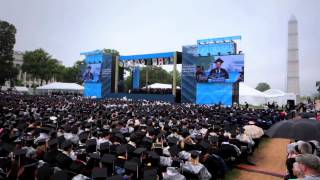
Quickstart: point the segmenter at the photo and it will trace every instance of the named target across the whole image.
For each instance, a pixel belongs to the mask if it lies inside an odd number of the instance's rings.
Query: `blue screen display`
[[[98,64],[88,64],[85,69],[82,75],[83,75],[83,78],[84,82],[98,82],[100,80],[101,68],[101,63],[96,63]]]
[[[217,56],[199,56],[197,60],[196,67],[196,78],[198,82],[204,82],[208,83],[215,82],[243,82],[244,80],[244,55],[239,55]]]

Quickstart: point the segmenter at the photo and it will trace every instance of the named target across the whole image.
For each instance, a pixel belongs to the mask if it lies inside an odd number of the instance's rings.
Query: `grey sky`
[[[300,70],[301,91],[302,95],[315,93],[315,81],[320,79],[320,0],[189,0],[60,0],[0,0],[0,19],[8,21],[16,26],[17,32],[15,49],[22,51],[43,48],[66,65],[70,66],[80,57],[79,52],[105,48],[113,48],[119,50],[121,54],[125,55],[172,51],[181,51],[183,45],[195,44],[197,39],[238,35],[242,35],[241,48],[245,54],[245,84],[255,87],[258,82],[267,82],[274,88],[285,90],[285,81],[287,50],[287,22],[292,14],[296,15],[299,25]]]

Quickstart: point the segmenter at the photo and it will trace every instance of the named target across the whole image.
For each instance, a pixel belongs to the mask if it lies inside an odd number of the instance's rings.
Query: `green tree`
[[[177,86],[181,86],[181,74],[177,69],[176,71],[176,84]],[[173,77],[173,71],[170,72],[171,80]]]
[[[54,64],[51,60],[50,62],[51,57],[47,52],[42,49],[37,49],[33,51],[26,51],[23,57],[24,63],[23,61],[22,69],[25,73],[26,72],[35,78],[39,78],[41,81],[41,86],[44,80],[48,78],[47,73],[48,68],[45,66]]]
[[[59,71],[59,69],[60,71],[59,66],[60,68],[58,60],[54,59],[48,59],[45,63],[45,67],[43,67],[42,72],[47,72],[42,75],[43,79],[47,84],[48,82],[51,78],[52,78],[56,76],[60,73]]]
[[[81,71],[82,65],[83,67],[83,62],[81,61],[76,61],[74,65],[71,67],[63,67],[65,66],[59,67],[59,72],[60,72],[58,76],[57,75],[57,80],[61,82],[75,82],[81,84],[82,82]]]
[[[59,63],[57,59],[53,59],[47,52],[42,49],[37,49],[33,51],[28,51],[23,55],[24,62],[22,66],[22,70],[27,73],[32,75],[32,77],[41,79],[40,80],[42,85],[44,80],[47,84],[50,79],[59,75],[63,69]]]
[[[118,51],[114,49],[103,49],[104,53],[109,54],[113,54],[117,56],[121,55],[120,54],[119,51]]]
[[[14,50],[13,50],[15,42],[15,38],[16,30],[15,26],[5,21],[0,21],[0,67],[1,71],[0,76],[0,91],[3,84],[4,85],[5,81],[10,80],[11,84],[13,83],[18,73],[18,69],[13,66],[13,56]]]
[[[320,81],[317,81],[316,84],[317,90],[320,95]]]
[[[148,85],[155,83],[161,83],[168,84],[172,84],[172,77],[169,72],[160,67],[154,66],[149,66],[142,68],[140,78],[140,83],[142,87],[145,86],[146,86],[146,80],[148,83]],[[145,78],[148,76],[148,79]]]
[[[258,90],[262,92],[266,91],[266,90],[270,89],[270,85],[264,82],[261,82],[260,84],[259,82],[256,88]]]

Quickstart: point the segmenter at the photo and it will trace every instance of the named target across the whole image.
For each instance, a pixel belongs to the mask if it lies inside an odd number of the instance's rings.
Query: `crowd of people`
[[[250,163],[247,158],[254,150],[259,141],[260,137],[251,136],[243,126],[255,126],[266,129],[281,119],[281,111],[270,109],[253,109],[237,106],[231,107],[188,104],[173,104],[161,102],[135,101],[115,99],[101,100],[92,100],[77,96],[40,96],[5,94],[0,94],[0,179],[35,179],[40,180],[57,179],[61,180],[66,179],[78,180],[83,179],[132,179],[164,179],[168,180],[199,179],[223,179],[228,169],[239,162]]]
[[[170,94],[172,93],[172,89],[170,87],[170,89],[154,88],[150,88],[146,89],[143,88],[139,89],[132,89],[130,93],[135,94]]]
[[[320,145],[318,141],[313,140],[308,142],[304,141],[299,141],[288,144],[287,148],[288,154],[286,162],[288,173],[285,177],[285,180],[290,179],[294,179],[315,180],[319,180],[320,178]]]

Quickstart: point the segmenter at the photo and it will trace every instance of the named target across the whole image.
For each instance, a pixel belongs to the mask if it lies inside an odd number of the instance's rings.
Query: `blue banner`
[[[232,97],[233,87],[233,83],[199,83],[197,84],[196,103],[199,104],[220,104],[232,106]]]
[[[133,71],[132,76],[133,89],[140,89],[140,67],[135,67]]]

